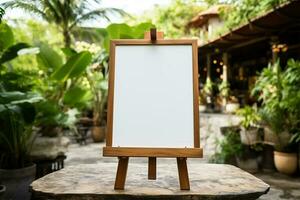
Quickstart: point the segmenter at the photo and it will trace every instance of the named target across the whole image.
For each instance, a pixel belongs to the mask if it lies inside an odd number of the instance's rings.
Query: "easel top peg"
[[[157,31],[156,28],[151,28],[150,31],[145,32],[144,35],[144,39],[148,39],[148,40],[150,39],[153,43],[157,42],[155,41],[159,39],[164,39],[164,35],[163,32]]]

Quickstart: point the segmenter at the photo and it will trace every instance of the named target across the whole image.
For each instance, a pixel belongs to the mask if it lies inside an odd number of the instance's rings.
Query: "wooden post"
[[[272,58],[272,63],[274,64],[278,58],[278,53],[279,53],[276,48],[276,47],[279,43],[279,40],[277,36],[272,36],[270,40],[271,40],[270,45],[271,43]]]
[[[124,190],[125,183],[126,179],[128,165],[129,157],[119,157],[118,167],[116,176],[114,189],[117,190]]]
[[[179,157],[177,159],[178,172],[179,176],[180,189],[183,190],[190,190],[189,180],[188,173],[187,164],[186,162],[187,158],[183,158]]]
[[[151,180],[155,180],[156,178],[156,157],[149,157],[148,160],[148,179]]]
[[[210,79],[211,77],[211,56],[212,55],[208,54],[206,56],[206,61],[207,75],[206,79]]]
[[[221,81],[226,82],[228,82],[228,53],[226,52],[224,52],[222,56],[223,64],[222,69],[223,67],[222,72],[223,70],[222,76],[223,74],[223,80]],[[224,107],[224,109],[227,103],[227,98],[223,98],[222,101],[222,103]]]

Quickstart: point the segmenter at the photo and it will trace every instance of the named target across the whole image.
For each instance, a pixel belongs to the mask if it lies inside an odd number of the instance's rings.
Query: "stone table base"
[[[62,200],[105,200],[118,199],[122,200],[143,199],[179,199],[183,200],[214,199],[256,199],[260,196],[267,193],[269,189],[269,185],[250,174],[230,165],[188,163],[190,183],[191,191],[180,191],[179,186],[176,162],[172,163],[158,163],[157,170],[157,180],[147,180],[147,163],[129,163],[126,183],[124,191],[117,191],[113,190],[116,173],[117,163],[87,164],[68,167],[48,175],[35,181],[31,185],[31,189],[33,193],[33,199]]]

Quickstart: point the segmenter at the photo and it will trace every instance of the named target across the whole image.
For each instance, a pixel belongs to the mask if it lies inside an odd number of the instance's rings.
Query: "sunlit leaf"
[[[59,81],[65,81],[69,78],[72,78],[78,76],[83,72],[85,71],[86,67],[90,64],[92,60],[92,54],[86,51],[83,51],[83,52],[73,55],[75,56],[70,57],[66,64],[57,69],[52,75],[52,79],[53,78]]]

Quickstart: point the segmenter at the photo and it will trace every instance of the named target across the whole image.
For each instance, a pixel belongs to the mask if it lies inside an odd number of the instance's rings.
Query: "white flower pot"
[[[240,104],[238,103],[227,103],[225,107],[225,111],[228,113],[234,113],[240,108]]]
[[[240,134],[241,142],[246,145],[250,145],[254,144],[259,141],[258,132],[258,128],[254,127],[250,127],[250,128],[246,130],[247,129],[242,128],[242,131],[241,129]]]

